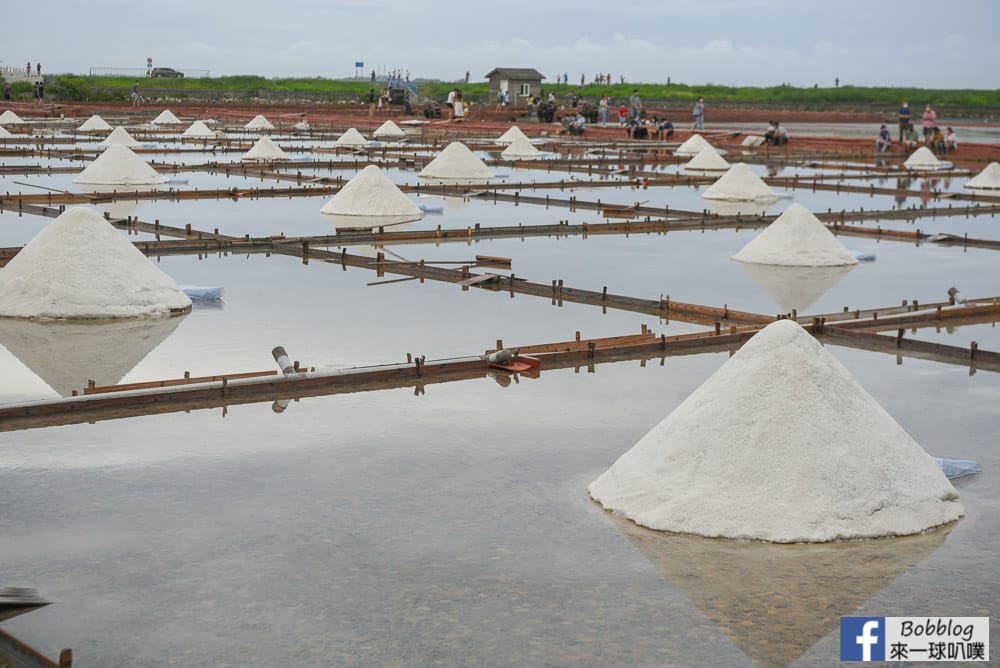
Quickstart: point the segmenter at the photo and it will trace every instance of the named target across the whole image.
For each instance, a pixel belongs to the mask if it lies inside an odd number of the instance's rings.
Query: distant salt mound
[[[965,184],[965,187],[969,189],[1000,189],[1000,163],[992,162],[986,167],[980,173]]]
[[[14,135],[7,130],[0,124],[0,139],[12,138]]]
[[[373,136],[378,138],[395,139],[403,138],[407,135],[400,127],[391,120],[387,120],[373,132]]]
[[[452,180],[487,181],[495,177],[494,173],[466,146],[460,142],[452,142],[433,160],[417,175],[424,178]]]
[[[923,171],[928,171],[940,169],[942,164],[930,149],[926,146],[922,146],[911,154],[903,164],[908,170]]]
[[[794,202],[777,219],[732,257],[741,262],[770,265],[815,267],[855,265],[859,262],[853,255],[808,209]]]
[[[526,143],[530,140],[517,125],[513,125],[496,140],[495,143],[501,145],[509,145],[513,143],[516,138],[521,137]]]
[[[419,219],[422,213],[419,207],[411,200],[375,165],[369,165],[364,168],[321,208],[321,213],[345,216],[370,217],[392,216],[400,218],[396,223]]]
[[[140,143],[133,138],[124,127],[118,126],[111,133],[111,134],[97,145],[101,148],[106,148],[112,145],[119,145],[126,146],[130,148],[140,147]]]
[[[216,137],[216,133],[211,129],[201,120],[196,120],[183,132],[181,136],[186,138],[201,139],[213,139]]]
[[[702,194],[702,198],[733,201],[752,201],[765,202],[778,200],[777,196],[771,188],[744,163],[737,163],[722,176]]]
[[[130,149],[126,146],[120,145],[111,145],[103,151],[100,156],[77,176],[73,179],[74,183],[86,185],[151,185],[164,183],[165,179]]]
[[[151,123],[154,125],[175,125],[180,124],[183,122],[170,110],[163,110]]]
[[[73,207],[63,212],[28,243],[0,272],[0,317],[73,319],[78,318],[116,318],[164,315],[191,307],[190,299],[178,289],[173,279],[159,269],[94,210],[86,207]]]
[[[501,157],[505,159],[535,158],[543,154],[542,152],[532,144],[529,141],[525,136],[521,135],[515,137],[505,149],[501,153]]]
[[[727,170],[732,166],[723,158],[713,146],[708,145],[696,154],[697,155],[684,165],[685,170],[702,171],[710,171]]]
[[[288,160],[289,158],[285,152],[267,136],[263,136],[256,142],[250,150],[240,158],[244,161],[256,161],[267,162]]]
[[[94,114],[78,128],[78,131],[86,132],[95,131],[105,131],[112,130],[112,128],[101,116]]]
[[[0,126],[4,125],[23,124],[25,121],[12,111],[8,109],[3,112],[0,116]]]
[[[683,157],[694,157],[705,148],[712,145],[699,134],[694,134],[679,146],[674,152],[675,155]]]
[[[346,147],[362,147],[367,145],[368,141],[357,129],[352,127],[345,131],[335,143],[337,146]]]
[[[964,512],[954,488],[931,458],[829,352],[792,320],[780,320],[760,332],[588,488],[592,497],[606,507],[652,529],[714,537],[762,540],[782,543],[814,542],[913,534],[957,520]]]
[[[257,115],[251,120],[245,124],[244,128],[250,130],[269,130],[274,129],[275,126],[262,115]]]

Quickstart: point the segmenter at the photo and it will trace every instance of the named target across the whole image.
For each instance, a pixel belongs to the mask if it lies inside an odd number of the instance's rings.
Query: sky
[[[42,62],[44,73],[85,73],[99,67],[144,67],[148,56],[156,66],[209,71],[212,76],[256,74],[268,77],[352,77],[356,60],[365,62],[365,73],[399,68],[415,78],[458,80],[469,70],[475,82],[494,67],[533,67],[551,79],[568,72],[571,83],[603,71],[631,82],[677,82],[691,84],[832,86],[838,77],[841,85],[998,89],[1000,56],[1000,0],[876,2],[869,0],[675,0],[564,1],[444,2],[435,0],[289,0],[279,3],[238,0],[176,0],[156,4],[102,0],[48,0],[43,3],[10,2],[4,10],[4,38],[0,43],[0,67]]]

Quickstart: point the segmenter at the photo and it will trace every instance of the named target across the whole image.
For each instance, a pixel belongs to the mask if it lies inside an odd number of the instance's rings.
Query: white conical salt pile
[[[0,127],[0,138],[4,139],[13,137],[14,135],[7,130],[1,124]]]
[[[978,174],[966,183],[965,187],[971,189],[1000,189],[1000,163],[996,162],[992,162]]]
[[[368,142],[365,138],[359,131],[352,127],[345,131],[335,143],[338,146],[345,147],[343,146],[356,147],[366,146]]]
[[[155,125],[169,125],[180,124],[183,122],[169,110],[163,110],[151,123]]]
[[[542,152],[532,144],[522,135],[514,137],[510,144],[501,153],[501,157],[505,159],[534,158],[542,155]]]
[[[202,120],[195,120],[181,135],[182,137],[191,138],[215,138],[215,131],[211,130]]]
[[[518,137],[522,138],[526,141],[530,140],[517,125],[513,125],[505,132],[501,136],[495,140],[495,143],[501,145],[510,145]]]
[[[728,169],[732,166],[718,152],[713,146],[709,145],[697,153],[697,155],[684,165],[685,170],[703,170],[707,171],[724,170]]]
[[[921,171],[937,170],[941,168],[941,163],[931,150],[927,146],[922,146],[912,153],[903,164],[907,169]]]
[[[674,151],[674,155],[685,157],[694,157],[706,147],[712,145],[699,134],[692,134],[692,136],[684,142]]]
[[[177,286],[174,280],[154,265],[133,244],[92,209],[87,207],[72,207],[62,213],[29,242],[0,272],[0,316],[27,318],[113,318],[164,315],[189,308],[192,302]]]
[[[30,320],[16,318],[0,318],[0,343],[12,354],[60,395],[70,396],[74,390],[83,390],[91,379],[99,386],[116,384],[172,333],[184,318],[180,317],[148,317],[113,320]]]
[[[4,125],[15,124],[22,124],[25,122],[17,114],[12,111],[8,109],[3,112],[0,116],[0,126]]]
[[[321,208],[321,213],[352,216],[403,216],[411,220],[420,218],[422,213],[419,207],[411,200],[375,165],[369,165],[364,168]]]
[[[488,180],[494,178],[494,173],[466,146],[460,142],[452,142],[433,160],[425,166],[418,176],[426,178],[433,178],[455,180]]]
[[[245,124],[244,128],[250,130],[267,130],[274,129],[274,125],[262,115],[257,115],[252,120]]]
[[[956,491],[934,461],[824,347],[792,320],[779,320],[761,331],[589,487],[591,496],[606,508],[652,529],[717,537],[787,542],[814,542],[914,534],[955,520],[964,514]]]
[[[813,267],[855,265],[858,261],[814,214],[802,205],[793,203],[761,233],[743,247],[733,258],[741,262],[787,266],[808,266]]]
[[[130,149],[126,146],[120,145],[111,145],[103,151],[100,156],[77,176],[73,179],[73,183],[100,185],[151,185],[164,183],[165,179]]]
[[[396,124],[391,120],[387,120],[372,133],[374,137],[390,139],[393,138],[402,138],[406,136],[406,133]]]
[[[264,136],[259,139],[248,152],[241,157],[242,161],[277,161],[289,159],[285,152],[267,136]]]
[[[743,163],[737,163],[723,175],[702,194],[702,198],[735,201],[776,201],[778,198],[775,192],[749,167]]]
[[[93,115],[78,128],[78,131],[86,132],[89,131],[105,131],[113,129],[103,118],[96,114]]]
[[[111,132],[112,133],[97,145],[101,148],[106,148],[112,145],[122,145],[131,148],[140,146],[140,143],[133,138],[124,127],[118,126]]]

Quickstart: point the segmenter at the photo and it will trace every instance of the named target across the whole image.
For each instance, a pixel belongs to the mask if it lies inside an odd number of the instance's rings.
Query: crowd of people
[[[958,148],[957,138],[952,127],[948,127],[944,133],[937,123],[937,113],[932,104],[928,103],[921,116],[921,124],[923,132],[923,144],[939,155],[946,155],[954,151]],[[904,151],[912,151],[919,147],[920,141],[914,122],[913,113],[905,99],[897,111],[898,129],[899,129],[898,140]],[[892,144],[892,137],[887,125],[883,124],[876,139],[875,145],[877,152],[885,152],[889,150]]]

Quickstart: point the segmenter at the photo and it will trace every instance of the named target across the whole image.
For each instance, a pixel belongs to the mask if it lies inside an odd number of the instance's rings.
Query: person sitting
[[[882,124],[880,130],[878,137],[875,143],[878,152],[886,152],[891,144],[891,136],[885,124]]]
[[[581,113],[579,113],[569,126],[569,132],[571,135],[578,136],[583,134],[586,129],[586,117]]]
[[[781,126],[776,120],[774,123],[775,128],[773,134],[771,143],[775,146],[781,146],[787,144],[789,140],[788,134],[785,128]]]
[[[903,136],[903,145],[906,150],[914,150],[917,148],[919,141],[918,133],[911,122],[904,131]]]
[[[770,121],[767,129],[764,135],[764,144],[771,144],[774,138],[774,134],[777,127],[777,121]]]
[[[648,136],[648,128],[643,125],[637,118],[630,118],[626,125],[626,134],[629,138],[638,140],[641,139],[646,139]]]
[[[666,139],[670,137],[674,134],[674,127],[671,121],[664,119],[657,123],[657,128],[659,139]]]
[[[929,148],[939,155],[943,154],[945,152],[944,137],[939,127],[933,127],[928,143]]]
[[[952,128],[948,127],[943,139],[944,153],[950,153],[957,149],[957,138],[954,133]]]

